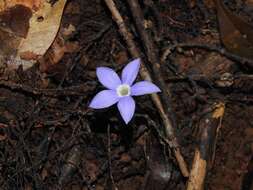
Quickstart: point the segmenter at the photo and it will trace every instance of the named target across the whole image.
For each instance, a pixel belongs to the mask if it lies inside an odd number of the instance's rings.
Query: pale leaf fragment
[[[18,50],[18,56],[22,57],[22,54],[24,54],[28,52],[31,52],[39,57],[43,55],[47,50],[53,42],[58,31],[60,26],[61,18],[66,1],[67,0],[62,0],[55,3],[53,7],[52,5],[48,3],[44,3],[42,7],[39,11],[35,12],[30,20],[30,28],[28,33],[27,38],[23,39],[20,44]]]
[[[0,60],[1,64],[5,61],[9,67],[16,68],[21,64],[25,70],[30,67],[40,59],[46,52],[49,48],[53,42],[59,30],[62,16],[65,5],[67,0],[60,0],[52,4],[45,0],[22,0],[6,1],[0,0],[0,40],[3,42],[0,46]],[[20,14],[20,9],[25,13],[31,11],[31,16],[25,18],[27,19],[22,19],[24,14]]]

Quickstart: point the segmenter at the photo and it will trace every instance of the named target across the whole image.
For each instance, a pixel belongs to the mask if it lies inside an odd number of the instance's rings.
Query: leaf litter
[[[113,68],[119,72],[132,58],[104,2],[99,0],[89,1],[78,0],[68,1],[25,0],[10,1],[0,1],[0,38],[2,42],[0,46],[0,149],[0,186],[2,190],[23,189],[118,189],[125,190],[143,189],[147,190],[174,189],[192,189],[191,183],[182,174],[172,151],[168,146],[168,140],[162,129],[163,125],[159,113],[149,97],[138,97],[136,112],[131,122],[126,126],[115,107],[97,111],[89,110],[88,106],[93,96],[102,89],[96,78],[95,69],[101,66]],[[145,29],[153,39],[157,49],[157,55],[161,55],[165,49],[178,43],[188,43],[187,47],[176,48],[168,54],[160,65],[162,78],[166,85],[165,90],[170,89],[172,103],[169,108],[174,112],[175,132],[178,139],[182,154],[189,167],[191,177],[204,172],[196,178],[199,188],[221,190],[227,189],[238,190],[252,190],[252,159],[253,145],[251,117],[253,113],[252,104],[252,70],[240,67],[242,58],[252,59],[252,27],[247,19],[236,11],[239,5],[233,1],[228,3],[218,0],[213,4],[209,1],[200,2],[191,0],[182,2],[171,0],[156,1],[148,0],[140,5],[149,24]],[[142,42],[143,38],[135,26],[131,11],[124,1],[115,0],[116,6],[120,11],[133,38],[141,52],[145,64],[151,62]],[[238,57],[236,62],[223,55],[224,50]],[[152,77],[156,74],[152,65],[147,65]],[[200,163],[205,163],[201,169],[194,167]],[[214,53],[210,47],[215,44],[217,48]],[[205,49],[194,44],[206,44]],[[245,1],[245,5],[249,5],[251,1]]]

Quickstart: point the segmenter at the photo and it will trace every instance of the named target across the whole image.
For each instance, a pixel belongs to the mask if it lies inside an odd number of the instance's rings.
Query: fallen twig
[[[64,88],[48,89],[33,88],[24,84],[20,84],[7,81],[1,81],[0,79],[0,87],[9,89],[11,90],[18,91],[34,95],[39,96],[57,97],[62,96],[83,96],[84,94],[85,91],[86,93],[89,89],[93,89],[94,87],[94,86],[86,84]]]
[[[253,60],[248,59],[237,55],[229,52],[225,49],[222,47],[217,46],[213,45],[202,44],[194,43],[176,43],[166,48],[163,53],[161,58],[161,62],[164,63],[170,53],[177,48],[194,48],[203,49],[216,52],[226,57],[231,60],[239,63],[244,66],[248,67],[252,69],[253,67]]]
[[[162,75],[160,69],[160,62],[158,53],[157,48],[152,38],[149,34],[145,29],[144,22],[145,22],[144,17],[141,11],[140,4],[139,6],[138,1],[132,0],[128,0],[128,3],[130,7],[136,26],[144,45],[147,57],[151,67],[155,74],[154,77],[161,87],[163,89],[167,89],[167,87],[163,79],[162,80]],[[166,107],[168,110],[171,106],[170,97],[170,93],[169,91],[163,91],[162,94],[164,100],[163,101],[166,105]],[[165,92],[169,93],[168,94],[167,96]]]
[[[161,116],[169,142],[170,147],[173,151],[177,161],[180,169],[183,175],[187,177],[189,174],[187,167],[187,166],[181,153],[179,147],[172,125],[172,122],[168,117],[164,109],[161,101],[159,96],[156,94],[152,94],[151,97]],[[113,0],[105,0],[105,2],[112,14],[113,19],[114,19],[118,26],[121,34],[125,40],[127,44],[130,54],[135,58],[140,57],[140,52],[137,48],[133,40],[132,34],[129,32],[126,26],[122,17],[117,9]],[[141,76],[144,80],[152,81],[152,79],[147,69],[144,64],[142,64],[140,72]]]

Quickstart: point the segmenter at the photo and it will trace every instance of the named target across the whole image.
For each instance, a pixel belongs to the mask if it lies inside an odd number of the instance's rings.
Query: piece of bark
[[[224,113],[225,106],[224,103],[219,103],[214,105],[214,109],[211,111],[209,110],[207,114],[200,120],[199,125],[200,134],[199,139],[198,145],[195,149],[195,152],[191,170],[187,186],[187,190],[203,190],[204,186],[204,182],[206,174],[209,168],[211,168],[215,156],[215,152],[217,137],[221,124]],[[209,109],[211,108],[207,108],[207,110]]]

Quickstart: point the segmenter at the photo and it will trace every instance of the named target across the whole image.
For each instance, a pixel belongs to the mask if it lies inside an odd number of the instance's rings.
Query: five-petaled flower
[[[160,92],[160,90],[157,86],[152,83],[148,81],[144,81],[138,82],[134,84],[133,83],[137,76],[139,71],[140,65],[140,59],[136,59],[131,62],[125,66],[122,72],[121,80],[115,71],[107,67],[98,67],[96,71],[97,76],[101,84],[109,89],[100,92],[93,98],[89,106],[90,107],[95,109],[99,109],[106,108],[116,103],[119,111],[122,117],[126,124],[131,120],[134,114],[135,110],[135,102],[131,96],[136,96]]]

